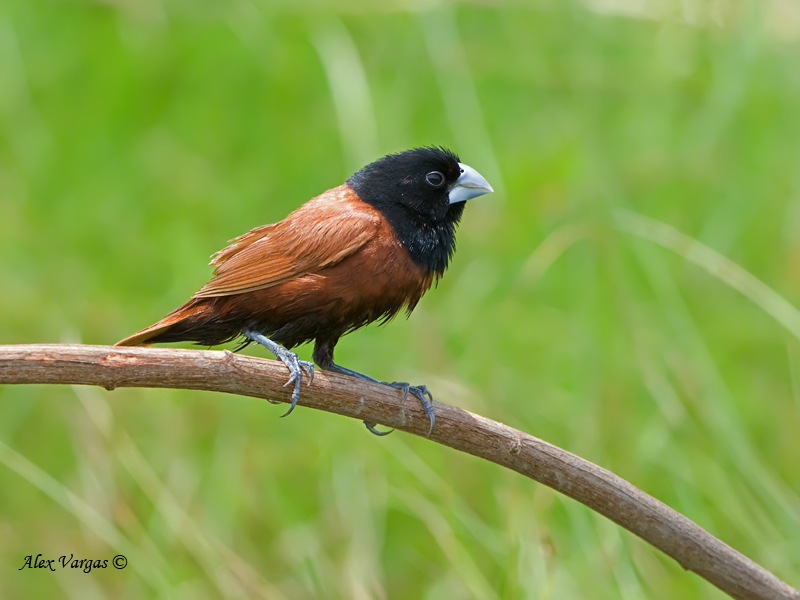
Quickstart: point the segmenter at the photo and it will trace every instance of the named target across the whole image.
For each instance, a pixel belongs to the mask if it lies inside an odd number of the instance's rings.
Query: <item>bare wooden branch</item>
[[[504,466],[544,484],[580,502],[637,535],[734,598],[745,600],[800,600],[799,592],[707,532],[689,519],[609,471],[546,442],[505,425],[455,407],[435,401],[436,426],[430,440]],[[282,363],[220,351],[76,345],[0,345],[0,384],[48,383],[98,385],[110,390],[119,387],[158,387],[217,391],[287,402],[291,392],[283,387],[288,375]],[[380,385],[318,370],[312,386],[303,386],[300,405],[377,423],[422,436],[428,434],[429,422],[418,402],[402,399],[401,392]]]

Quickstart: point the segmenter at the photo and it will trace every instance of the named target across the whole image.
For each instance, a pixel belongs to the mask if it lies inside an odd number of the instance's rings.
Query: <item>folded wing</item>
[[[376,211],[356,198],[350,189],[336,188],[308,202],[278,223],[259,227],[233,240],[229,246],[215,254],[211,262],[215,269],[213,278],[193,296],[199,298],[232,295],[261,289],[332,266],[357,252],[378,233],[379,217]]]

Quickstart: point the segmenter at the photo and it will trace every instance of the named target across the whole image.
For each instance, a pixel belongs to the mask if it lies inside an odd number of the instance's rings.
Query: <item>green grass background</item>
[[[437,398],[507,423],[597,462],[669,504],[795,586],[800,586],[800,314],[792,305],[800,304],[800,13],[792,2],[465,2],[195,2],[163,0],[82,1],[4,0],[0,5],[0,343],[76,342],[107,345],[151,323],[186,300],[211,274],[205,258],[243,231],[276,220],[378,156],[423,144],[446,144],[485,176],[498,192],[468,203],[450,271],[409,318],[349,335],[337,347],[338,362],[380,378],[426,383]],[[378,440],[355,421],[300,408],[281,421],[284,408],[253,399],[188,391],[7,386],[0,388],[0,598],[439,598],[633,599],[720,598],[724,595],[631,535],[580,505],[511,472],[401,433]],[[26,554],[101,559],[126,554],[126,570],[19,572]],[[763,282],[739,277],[722,255]]]

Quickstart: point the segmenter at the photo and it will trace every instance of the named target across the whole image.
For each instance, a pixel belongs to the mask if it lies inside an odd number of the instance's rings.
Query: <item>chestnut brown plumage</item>
[[[333,363],[333,348],[341,336],[374,321],[387,321],[404,309],[410,313],[435,280],[443,274],[455,248],[455,230],[466,200],[493,190],[475,170],[460,163],[457,156],[444,148],[419,148],[385,157],[363,168],[342,184],[307,202],[278,223],[258,227],[235,239],[212,257],[214,276],[192,299],[157,323],[121,341],[116,345],[146,345],[162,342],[191,341],[212,347],[244,335],[245,343],[260,342],[285,363],[291,374],[288,384],[294,384],[290,413],[298,399],[303,368],[313,380],[313,363],[299,360],[290,348],[314,340],[313,360],[323,369],[378,381]],[[391,383],[419,397],[431,418],[431,432],[435,421],[426,387]]]

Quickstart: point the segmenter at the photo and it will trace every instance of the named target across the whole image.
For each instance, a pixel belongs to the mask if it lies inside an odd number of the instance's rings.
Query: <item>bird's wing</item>
[[[214,255],[211,264],[215,266],[214,277],[196,294],[194,298],[232,295],[264,288],[332,266],[356,252],[376,235],[380,223],[376,211],[359,200],[353,200],[331,191],[308,202],[278,223],[259,227],[233,240],[229,246]]]

